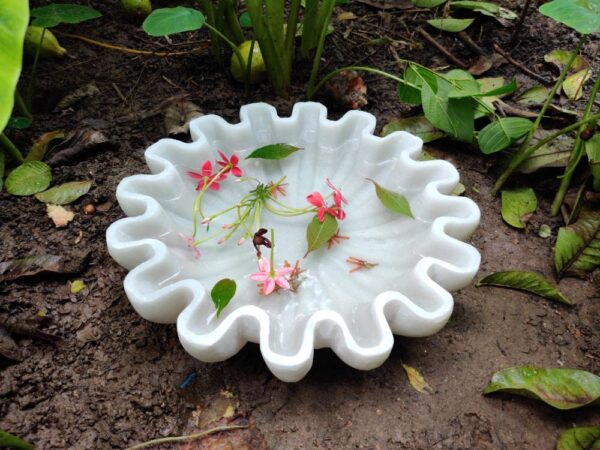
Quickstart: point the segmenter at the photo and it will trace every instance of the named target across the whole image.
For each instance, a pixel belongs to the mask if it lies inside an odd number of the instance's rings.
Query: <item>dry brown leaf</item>
[[[348,11],[344,11],[340,13],[339,13],[337,17],[337,20],[343,21],[348,20],[354,20],[358,17],[352,12]]]
[[[80,87],[63,97],[58,103],[54,110],[54,111],[58,111],[66,109],[72,106],[81,100],[87,97],[91,97],[96,95],[100,93],[100,91],[93,81]]]
[[[74,213],[59,205],[47,204],[47,213],[48,217],[52,220],[57,228],[67,227],[68,223],[72,221],[74,217]]]
[[[403,363],[402,364],[410,384],[414,389],[421,393],[433,393],[433,389],[429,386],[423,377],[417,369]]]
[[[81,272],[85,266],[90,252],[78,255],[71,255],[74,257],[67,262],[63,256],[55,255],[39,255],[13,260],[11,260],[0,263],[0,281],[7,281],[19,279],[25,277],[29,277],[46,274],[73,274]]]
[[[64,142],[52,149],[52,153],[46,162],[51,166],[61,165],[71,162],[103,147],[112,145],[109,139],[100,131],[89,128],[78,130],[70,134]]]
[[[61,130],[44,133],[33,144],[30,149],[26,157],[26,161],[42,161],[47,151],[49,145],[51,141],[65,138],[65,132]]]
[[[188,100],[187,96],[178,96],[173,98],[165,105],[164,112],[165,117],[164,122],[166,131],[169,136],[177,138],[182,138],[188,135],[189,129],[189,122],[194,119],[203,115],[203,114],[199,106]]]

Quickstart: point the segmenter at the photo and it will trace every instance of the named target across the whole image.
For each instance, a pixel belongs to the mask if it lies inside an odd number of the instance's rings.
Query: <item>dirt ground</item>
[[[345,366],[330,350],[317,351],[312,371],[300,383],[286,384],[271,376],[256,345],[248,344],[238,355],[223,363],[205,364],[193,359],[180,347],[174,325],[157,325],[141,319],[130,306],[121,286],[125,271],[108,256],[105,243],[105,228],[124,215],[116,203],[106,211],[85,216],[82,206],[115,201],[115,187],[124,176],[147,171],[142,155],[146,147],[165,135],[162,115],[138,118],[172,95],[187,93],[203,110],[236,122],[240,105],[261,100],[275,105],[282,116],[290,113],[294,102],[304,99],[305,68],[299,68],[289,99],[276,98],[265,85],[245,95],[241,86],[219,71],[209,53],[176,58],[142,57],[106,50],[63,37],[71,58],[41,62],[36,99],[36,120],[30,129],[9,134],[22,149],[43,132],[87,126],[103,131],[116,144],[114,149],[97,152],[73,164],[54,169],[55,180],[94,179],[90,193],[72,205],[77,215],[66,229],[56,229],[45,215],[45,206],[35,199],[0,194],[0,259],[4,261],[39,254],[55,254],[74,258],[90,252],[80,275],[56,276],[0,283],[0,317],[25,320],[44,310],[51,321],[45,331],[62,336],[63,343],[55,346],[26,336],[17,339],[22,362],[0,360],[0,428],[32,441],[39,449],[117,449],[158,437],[185,434],[225,406],[233,405],[256,425],[255,441],[246,448],[301,449],[553,449],[561,429],[600,423],[600,413],[596,408],[561,413],[535,401],[507,395],[484,397],[481,392],[496,370],[522,364],[578,368],[600,372],[600,306],[597,288],[587,280],[564,279],[559,288],[576,303],[570,308],[510,290],[469,287],[455,294],[455,311],[448,325],[436,335],[422,340],[398,337],[388,362],[376,370],[361,372]],[[483,221],[471,241],[482,253],[481,274],[508,269],[534,270],[553,278],[551,250],[560,222],[547,216],[556,173],[543,173],[533,178],[542,205],[524,232],[511,229],[501,221],[499,200],[489,196],[494,177],[488,158],[452,142],[440,142],[435,153],[457,165],[468,196],[480,205]],[[395,72],[399,70],[387,46],[369,46],[368,41],[384,36],[404,42],[397,47],[398,54],[436,68],[449,63],[413,30],[431,16],[430,12],[379,8],[355,2],[336,9],[355,12],[357,20],[334,21],[335,32],[328,42],[322,71],[358,62]],[[77,26],[60,26],[61,30],[137,48],[157,50],[168,49],[166,41],[145,37],[137,24],[124,21],[114,0],[88,2],[103,13],[103,18]],[[575,35],[533,12],[512,55],[545,76],[556,75],[543,61],[543,54],[556,47],[573,48]],[[410,110],[396,101],[394,83],[371,75],[365,77],[369,90],[369,105],[363,109],[377,116],[380,128],[390,117],[410,114]],[[508,49],[511,30],[481,17],[468,33],[487,51],[494,42]],[[101,92],[62,113],[52,112],[60,97],[91,81]],[[430,394],[419,394],[408,383],[401,363],[417,367],[434,391]],[[476,58],[457,38],[438,36],[452,52],[469,63]],[[189,48],[206,40],[205,31],[173,37],[176,48]],[[485,75],[517,76],[523,84],[535,83],[508,64]],[[77,295],[70,293],[69,280],[82,278],[88,287]],[[552,226],[553,237],[544,240],[536,232],[544,222]],[[180,385],[192,371],[198,375],[184,389]],[[205,442],[188,448],[218,448]],[[219,448],[244,448],[223,442]],[[586,55],[592,54],[593,42],[586,47]],[[523,1],[506,4],[517,8]]]

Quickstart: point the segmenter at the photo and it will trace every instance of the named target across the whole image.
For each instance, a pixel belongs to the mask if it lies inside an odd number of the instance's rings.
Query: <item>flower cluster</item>
[[[224,153],[219,150],[218,152],[222,160],[216,161],[216,165],[222,167],[215,173],[213,173],[213,165],[211,161],[207,160],[202,164],[200,172],[187,171],[187,174],[193,178],[199,180],[196,190],[201,191],[205,190],[209,188],[216,191],[220,189],[219,182],[224,181],[229,173],[236,177],[241,177],[243,173],[242,169],[238,166],[239,158],[235,153],[229,159]]]
[[[325,214],[329,214],[335,218],[340,220],[344,220],[346,216],[345,212],[342,208],[343,205],[348,203],[347,199],[343,196],[340,189],[334,186],[330,180],[326,178],[327,185],[333,190],[333,205],[328,205],[325,200],[322,194],[318,192],[314,192],[307,196],[307,201],[312,205],[316,207],[317,215],[319,222],[323,222],[325,218]]]

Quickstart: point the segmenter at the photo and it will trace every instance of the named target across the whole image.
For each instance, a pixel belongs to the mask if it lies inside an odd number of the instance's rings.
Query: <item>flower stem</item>
[[[586,125],[581,125],[578,131],[578,134],[571,153],[569,157],[569,160],[551,208],[551,213],[553,216],[558,214],[574,173],[583,155],[584,143],[581,137],[581,133],[585,130]],[[582,118],[586,119],[590,116],[595,100],[600,89],[600,74],[597,74],[596,79],[589,97],[584,114]]]
[[[568,61],[563,68],[558,78],[542,107],[535,121],[531,130],[517,152],[512,158],[506,170],[500,176],[496,182],[492,190],[492,195],[496,195],[510,176],[524,161],[534,150],[530,150],[535,147],[528,147],[531,140],[540,125],[541,121],[558,90],[562,84],[575,60],[587,39],[587,35],[582,35],[576,49],[571,55]]]
[[[275,278],[275,268],[274,261],[275,241],[275,235],[273,227],[272,229],[271,227],[270,232],[271,247],[270,252],[270,274],[272,278]]]
[[[205,431],[184,436],[167,437],[155,439],[127,448],[126,450],[136,450],[160,444],[163,444],[188,441],[205,437],[215,433],[239,429],[245,429],[249,427],[246,425],[230,425],[228,426],[222,426],[209,429]]]

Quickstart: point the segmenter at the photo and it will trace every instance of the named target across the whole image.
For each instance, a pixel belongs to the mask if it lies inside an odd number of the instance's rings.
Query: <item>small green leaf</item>
[[[372,182],[375,188],[377,197],[386,208],[396,213],[414,218],[408,200],[403,195],[384,188],[375,181],[371,179],[367,179]]]
[[[402,79],[411,84],[419,87],[419,88],[415,88],[406,84],[399,82],[397,86],[397,93],[401,102],[416,105],[421,104],[421,94],[420,87],[422,83],[422,81],[417,74],[413,66],[414,65],[409,65],[403,73]]]
[[[7,128],[18,129],[20,129],[19,130],[28,128],[32,123],[33,122],[31,118],[25,117],[15,116],[11,116],[13,117],[10,117],[6,126]]]
[[[553,407],[562,410],[569,410],[596,403],[600,395],[600,377],[582,370],[562,368],[543,368],[532,366],[523,366],[521,367],[508,368],[494,374],[490,383],[484,390],[484,394],[499,392],[511,393],[540,400]]]
[[[600,31],[600,0],[554,0],[539,7],[539,12],[583,34],[591,34]]]
[[[474,19],[460,19],[449,17],[439,19],[431,19],[426,21],[433,27],[443,31],[455,33],[462,31],[469,27],[474,21]]]
[[[530,188],[520,188],[522,189],[506,190],[502,190],[501,195],[502,202],[501,211],[502,217],[506,223],[516,228],[525,228],[526,223],[537,208],[538,204],[535,192]]]
[[[34,450],[34,446],[20,438],[0,429],[0,448],[11,448],[17,450]]]
[[[236,292],[237,286],[235,280],[224,278],[226,279],[222,279],[215,284],[211,291],[211,297],[216,309],[217,315],[218,318],[222,311],[229,303],[234,296]]]
[[[546,63],[554,63],[560,70],[568,63],[572,56],[574,52],[568,50],[560,49],[556,49],[543,56]],[[586,61],[584,57],[580,55],[576,55],[574,60],[569,70],[571,72],[576,72],[580,71],[584,69],[590,68],[590,64]]]
[[[52,179],[51,168],[45,163],[38,161],[27,161],[19,166],[10,173],[5,181],[6,189],[10,194],[22,196],[31,195],[44,190],[48,187]]]
[[[500,9],[498,5],[493,3],[476,0],[460,0],[451,2],[450,5],[455,8],[460,8],[478,11],[483,11],[494,15],[499,13]]]
[[[68,182],[54,187],[45,191],[35,194],[36,199],[44,203],[47,203],[59,205],[63,205],[71,203],[87,193],[92,185],[92,181],[80,181],[76,182]]]
[[[596,450],[600,449],[600,427],[596,426],[589,427],[578,427],[567,430],[561,433],[555,450]]]
[[[547,299],[566,304],[571,305],[573,304],[549,282],[544,278],[536,273],[520,271],[506,271],[502,272],[496,272],[485,277],[477,283],[477,287],[484,286],[491,286],[504,287],[523,291],[535,294]]]
[[[445,133],[438,130],[423,116],[416,116],[407,118],[395,119],[391,121],[383,127],[381,135],[384,136],[397,131],[406,131],[422,139],[424,143],[426,143],[445,137]]]
[[[307,237],[307,250],[305,256],[326,244],[334,236],[338,229],[337,219],[329,214],[325,214],[323,222],[320,222],[317,216],[315,215],[307,227],[306,239]]]
[[[241,27],[246,28],[252,28],[252,23],[251,19],[250,14],[246,11],[239,16],[239,23]]]
[[[300,148],[287,144],[280,143],[278,144],[274,144],[261,147],[255,150],[249,155],[244,159],[258,158],[263,159],[274,160],[278,160],[283,159],[287,157],[300,150]]]
[[[600,133],[594,133],[594,135],[588,140],[584,142],[585,150],[587,155],[590,168],[593,178],[593,189],[596,191],[600,191]]]
[[[155,9],[144,21],[142,27],[145,32],[152,36],[164,36],[187,31],[193,31],[202,28],[205,22],[205,16],[198,10],[181,6],[171,8]]]
[[[477,139],[481,152],[485,154],[492,154],[507,148],[513,143],[530,132],[533,126],[532,122],[528,119],[515,117],[506,117],[504,118],[499,118],[482,129],[479,133]]]
[[[36,27],[49,28],[53,27],[62,23],[74,24],[103,16],[100,12],[91,7],[77,4],[63,4],[51,3],[49,5],[32,9],[31,14],[32,20],[31,25]]]
[[[560,228],[558,234],[554,250],[554,256],[555,266],[558,276],[562,277],[566,275],[583,276],[591,272],[600,265],[600,212],[583,208],[577,221],[565,227]]]
[[[436,7],[446,2],[446,0],[412,0],[413,4],[417,7],[422,8],[431,8]]]
[[[79,279],[75,280],[70,283],[70,290],[72,294],[77,294],[87,287],[86,286],[83,280]]]
[[[530,88],[526,90],[517,97],[516,101],[521,104],[528,105],[542,105],[545,101],[549,95],[549,91],[546,87],[541,85],[537,85]]]

